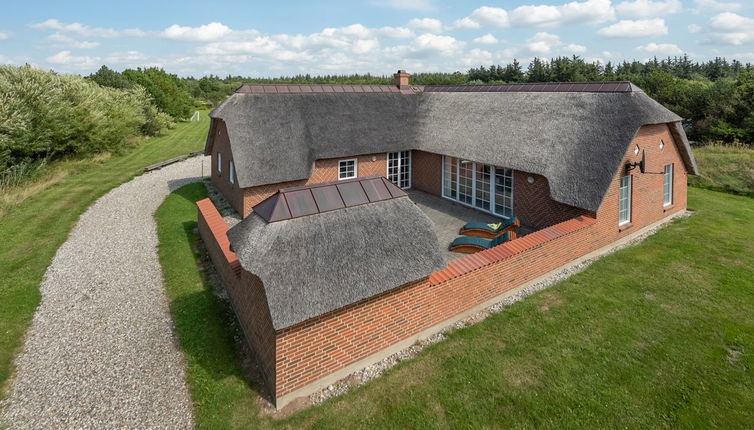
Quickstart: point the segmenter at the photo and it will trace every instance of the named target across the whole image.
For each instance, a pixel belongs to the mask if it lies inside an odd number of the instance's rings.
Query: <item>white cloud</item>
[[[509,13],[511,24],[515,26],[532,27],[555,27],[566,24],[595,24],[607,22],[615,19],[615,12],[609,0],[587,0],[583,2],[574,1],[559,6],[543,5],[527,5],[518,7]]]
[[[651,54],[660,55],[678,55],[683,54],[683,50],[679,48],[676,44],[672,44],[668,43],[664,44],[658,44],[653,42],[646,45],[636,47],[636,50],[647,53]]]
[[[419,31],[431,33],[439,33],[443,31],[443,25],[441,21],[437,19],[431,18],[414,18],[409,21],[408,26],[412,29]]]
[[[74,34],[86,37],[115,38],[119,35],[118,31],[108,28],[101,28],[91,27],[78,23],[65,24],[55,19],[49,19],[43,22],[29,25],[32,28],[42,30],[52,30]]]
[[[434,9],[434,4],[432,0],[385,0],[375,3],[380,6],[401,10],[421,11],[425,11]]]
[[[622,20],[612,25],[600,29],[597,33],[602,36],[613,38],[631,38],[652,37],[664,35],[668,34],[668,29],[663,18],[655,18],[657,19],[635,20]]]
[[[489,33],[482,36],[476,38],[472,40],[473,43],[484,44],[494,44],[498,43],[498,39],[493,35]]]
[[[46,37],[46,39],[52,42],[52,46],[57,48],[80,49],[91,49],[99,46],[101,44],[98,42],[84,41],[79,41],[59,32],[56,32]]]
[[[741,45],[754,42],[754,18],[745,17],[731,12],[723,12],[711,18],[707,32],[709,32],[713,42],[735,45]]]
[[[702,31],[703,29],[704,28],[696,24],[689,24],[687,28],[689,32],[694,33],[698,33]]]
[[[113,64],[124,65],[128,66],[137,65],[143,63],[147,58],[144,54],[138,51],[132,50],[133,51],[119,52],[115,52],[111,53],[104,57],[104,61],[109,64]]]
[[[227,26],[219,22],[211,22],[211,23],[195,27],[182,26],[174,24],[165,29],[160,35],[164,38],[173,40],[190,41],[213,41],[218,40],[229,34],[232,30]]]
[[[11,36],[9,32],[0,31],[0,40],[6,40],[10,38]]]
[[[46,58],[48,63],[59,65],[67,65],[77,69],[85,69],[98,64],[100,60],[99,57],[79,56],[75,56],[71,55],[71,51],[63,50],[52,56]]]
[[[526,41],[525,46],[529,51],[537,55],[549,54],[553,49],[555,47],[562,45],[562,43],[559,36],[545,32],[537,33],[531,38]]]
[[[661,16],[678,13],[682,11],[682,3],[678,0],[662,0],[658,1],[646,0],[636,0],[634,1],[624,1],[616,6],[617,12],[622,16],[634,18],[645,18]]]
[[[582,53],[584,53],[588,50],[585,46],[577,44],[568,44],[562,48],[562,51],[566,53],[577,54]]]
[[[121,32],[122,36],[135,37],[143,37],[147,35],[147,33],[137,28],[133,28],[131,29],[126,29]]]
[[[509,26],[509,20],[508,13],[503,9],[494,7],[484,6],[474,10],[470,15],[461,19],[455,21],[454,28],[467,29],[474,29],[479,28],[484,25],[505,28]]]
[[[472,66],[476,66],[484,64],[489,64],[493,62],[493,56],[491,52],[482,49],[474,48],[467,53],[462,59],[463,64],[468,67]]]
[[[415,33],[411,29],[403,27],[395,27],[385,26],[387,27],[382,27],[376,30],[375,33],[377,36],[389,38],[394,39],[403,39],[415,37]]]
[[[734,2],[728,2],[713,0],[695,0],[696,8],[691,11],[697,14],[701,13],[718,12],[733,12],[741,10],[744,6],[740,3]]]
[[[465,44],[464,42],[456,40],[454,37],[450,36],[426,33],[417,37],[411,44],[411,55],[417,57],[424,57],[428,55],[433,55],[450,56],[459,54],[462,50]]]

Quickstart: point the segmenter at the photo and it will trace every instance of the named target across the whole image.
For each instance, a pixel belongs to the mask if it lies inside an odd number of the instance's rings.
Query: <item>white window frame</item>
[[[663,177],[663,206],[665,207],[669,206],[673,204],[673,197],[674,177],[674,165],[673,163],[664,166]]]
[[[412,150],[407,151],[391,152],[386,153],[386,177],[397,186],[403,189],[409,189],[412,185]],[[408,172],[406,184],[401,184],[402,170],[405,166],[407,168]],[[395,157],[396,163],[394,167],[397,171],[395,173],[391,173],[390,169],[391,157]],[[407,159],[407,167],[403,164],[403,158]],[[407,157],[403,157],[403,153],[407,153]]]
[[[352,158],[350,159],[343,159],[338,161],[338,180],[343,180],[352,179],[358,177],[358,162],[357,158]],[[353,162],[353,174],[352,176],[344,177],[341,176],[342,170],[341,172],[341,167],[342,163],[346,163],[349,162]]]
[[[471,203],[467,203],[458,199],[459,184],[458,179],[462,159],[453,157],[442,156],[441,195],[442,197],[462,205],[506,219],[511,218],[515,216],[514,210],[515,206],[514,199],[514,178],[513,169],[511,169],[489,165],[490,169],[489,196],[489,211],[476,205],[477,191],[477,166],[486,164],[484,163],[479,163],[463,160],[471,164],[472,176],[472,181],[471,194],[472,198]],[[495,190],[496,182],[496,173],[499,171],[508,171],[511,182],[510,199],[510,217],[495,211],[496,203],[496,194]],[[446,160],[455,158],[456,175],[457,177],[456,181],[455,196],[450,196],[446,194],[445,184],[446,174]],[[503,177],[509,177],[505,173]]]
[[[217,152],[217,171],[219,177],[222,173],[222,156],[221,152]]]
[[[618,215],[619,227],[630,223],[632,218],[632,175],[626,175],[621,177],[619,187],[619,196],[618,207],[619,211]],[[625,219],[623,216],[624,212],[622,208],[624,200],[626,201]],[[627,180],[627,184],[624,185],[624,180]],[[624,197],[624,189],[626,194]]]
[[[231,159],[229,162],[229,181],[231,184],[235,184],[235,178],[234,163]]]

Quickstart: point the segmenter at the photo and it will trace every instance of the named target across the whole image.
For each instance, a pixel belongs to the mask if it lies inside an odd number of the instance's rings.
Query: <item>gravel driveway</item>
[[[107,193],[84,213],[66,241],[58,250],[41,285],[42,302],[36,312],[22,352],[16,359],[17,372],[0,421],[13,428],[193,428],[191,401],[185,379],[184,361],[175,336],[162,281],[162,272],[158,261],[156,228],[153,214],[169,193],[183,185],[200,180],[201,163],[205,163],[204,172],[209,172],[207,157],[196,157],[141,176]]]

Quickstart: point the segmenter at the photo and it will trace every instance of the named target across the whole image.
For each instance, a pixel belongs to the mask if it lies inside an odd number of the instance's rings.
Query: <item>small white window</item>
[[[217,172],[219,176],[222,172],[222,156],[220,152],[218,152],[217,155]]]
[[[664,201],[663,199],[664,206],[670,206],[673,202],[673,177],[674,173],[673,164],[669,164],[664,166],[664,176],[663,187]]]
[[[339,168],[338,175],[338,179],[341,180],[355,178],[357,177],[357,159],[353,158],[355,159],[339,160],[338,164]]]
[[[232,184],[236,183],[235,182],[235,175],[234,164],[232,160],[229,163],[229,182]]]
[[[619,205],[619,225],[623,225],[629,223],[631,220],[631,208],[632,204],[631,200],[632,186],[632,175],[622,176],[620,180]]]

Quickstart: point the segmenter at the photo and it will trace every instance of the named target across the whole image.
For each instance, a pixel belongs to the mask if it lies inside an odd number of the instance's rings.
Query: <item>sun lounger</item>
[[[520,225],[520,220],[516,217],[514,217],[498,223],[469,222],[460,229],[459,234],[467,236],[474,236],[482,238],[491,239],[495,238],[507,232],[511,233],[510,238],[512,239],[516,237],[516,231]]]
[[[511,239],[511,232],[507,232],[493,239],[488,239],[472,236],[461,236],[456,238],[449,246],[449,250],[456,252],[470,254],[490,248],[505,242]]]

